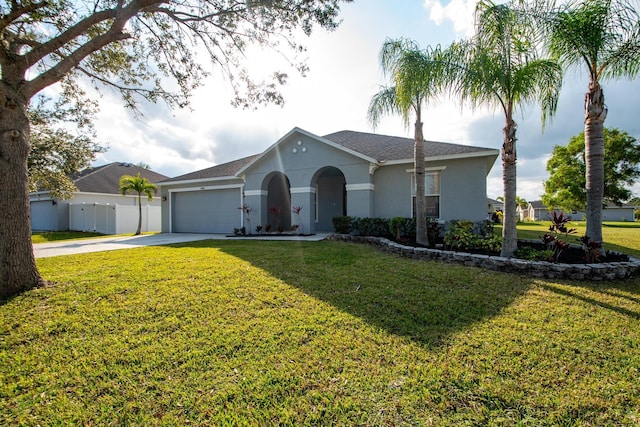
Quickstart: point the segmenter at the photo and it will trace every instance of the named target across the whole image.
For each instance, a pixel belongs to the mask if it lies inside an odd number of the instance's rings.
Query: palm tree
[[[624,0],[586,0],[581,2],[568,4],[554,10],[546,22],[551,33],[548,39],[550,50],[564,66],[585,66],[589,76],[588,91],[585,96],[585,149],[587,210],[586,214],[587,222],[586,235],[593,241],[602,242],[602,212],[604,189],[604,123],[607,113],[601,81],[607,79],[617,79],[622,77],[635,78],[640,70],[640,13],[633,4]]]
[[[456,61],[460,66],[454,91],[460,96],[461,100],[470,102],[473,108],[483,105],[501,109],[504,114],[506,124],[503,130],[503,143],[501,153],[503,173],[504,201],[504,220],[502,234],[502,256],[510,257],[517,248],[516,220],[516,133],[517,125],[513,118],[517,108],[521,105],[536,101],[541,105],[543,126],[554,114],[562,81],[562,71],[557,62],[549,59],[540,59],[536,48],[537,44],[536,30],[530,17],[515,6],[508,4],[496,4],[489,0],[481,0],[476,7],[476,34],[470,40],[454,44],[450,49],[458,56]]]
[[[141,234],[142,220],[142,210],[141,197],[143,193],[147,194],[149,202],[153,199],[157,186],[141,176],[139,172],[136,176],[124,175],[120,178],[119,183],[120,191],[122,195],[126,195],[130,191],[137,192],[138,196],[139,217],[137,231],[136,229],[135,235]]]
[[[427,247],[429,243],[426,222],[425,173],[425,157],[422,114],[422,106],[439,94],[444,86],[445,75],[442,59],[443,53],[440,47],[421,50],[415,41],[404,39],[395,40],[387,39],[383,44],[380,54],[380,63],[383,73],[391,79],[394,84],[383,88],[371,98],[368,110],[368,116],[369,120],[375,128],[385,114],[399,114],[403,119],[408,130],[411,124],[411,119],[415,114],[414,133],[414,163],[416,187],[416,215],[417,221],[416,242]]]

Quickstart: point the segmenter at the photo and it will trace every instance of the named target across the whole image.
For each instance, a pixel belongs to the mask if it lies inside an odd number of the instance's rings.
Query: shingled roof
[[[119,187],[119,180],[124,175],[136,176],[139,172],[141,177],[145,178],[152,183],[157,183],[169,177],[129,163],[114,162],[101,166],[85,169],[72,178],[79,192],[84,192],[108,194],[120,194]]]
[[[326,135],[322,138],[352,151],[380,162],[394,161],[412,161],[414,139],[345,130]],[[240,170],[262,155],[263,153],[246,157],[230,162],[222,164],[162,181],[163,184],[173,182],[234,176]],[[452,157],[477,154],[481,156],[483,152],[493,152],[497,150],[486,148],[439,142],[425,141],[425,148],[426,158]]]
[[[162,181],[162,183],[181,181],[217,178],[234,176],[236,172],[260,155],[253,155],[250,156],[201,170],[185,174]]]
[[[322,137],[344,147],[380,161],[406,160],[413,159],[414,140],[409,138],[390,136],[344,130]],[[486,148],[439,142],[429,141],[424,141],[426,158],[461,155],[473,153],[478,153],[489,150]]]

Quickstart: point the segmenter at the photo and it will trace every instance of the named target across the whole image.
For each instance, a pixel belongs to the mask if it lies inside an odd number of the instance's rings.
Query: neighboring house
[[[526,209],[520,206],[517,207],[517,212],[521,221],[527,220],[534,221],[545,221],[550,219],[553,214],[546,205],[545,205],[539,200],[528,202]],[[562,213],[562,210],[556,209],[556,213]]]
[[[602,221],[634,221],[635,219],[634,214],[635,206],[626,204],[623,204],[619,206],[614,204],[607,204],[602,211]]]
[[[602,211],[602,221],[634,221],[634,206],[625,204],[620,206],[613,204],[607,204]],[[520,212],[520,219],[524,220],[528,218],[532,220],[539,221],[549,220],[553,214],[541,201],[533,201],[528,204],[528,207]],[[572,219],[577,221],[584,220],[586,216],[585,212],[578,211],[564,212],[559,209],[555,209],[556,214],[562,213],[571,217]]]
[[[132,233],[136,231],[138,218],[137,193],[130,193],[124,197],[119,190],[119,178],[124,175],[140,175],[153,183],[166,179],[167,176],[127,163],[111,163],[101,166],[85,169],[73,178],[77,190],[70,199],[63,200],[52,198],[48,191],[30,193],[31,219],[32,230],[37,231],[95,231],[108,234]],[[158,194],[151,203],[143,194],[143,231],[160,231],[160,198]]]
[[[270,226],[273,232],[278,226],[289,231],[294,223],[302,233],[333,232],[332,218],[346,215],[356,217],[414,217],[414,194],[413,139],[349,131],[342,131],[321,137],[296,127],[262,153],[159,182],[162,198],[162,232],[177,232],[229,233],[245,225],[254,233],[257,225]],[[427,141],[425,145],[426,159],[426,192],[429,217],[445,220],[457,219],[486,220],[486,178],[498,155],[499,150]],[[248,222],[240,208],[244,203],[251,208]],[[299,215],[292,213],[292,207],[301,207]],[[281,212],[277,216],[274,207]]]
[[[495,199],[487,198],[487,212],[489,219],[490,219],[493,214],[498,211],[504,211],[504,203]]]

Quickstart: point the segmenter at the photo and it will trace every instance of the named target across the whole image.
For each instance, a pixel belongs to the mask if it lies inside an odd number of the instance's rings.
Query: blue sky
[[[342,6],[342,25],[331,33],[318,29],[305,42],[310,70],[305,79],[290,71],[290,81],[283,91],[286,101],[285,107],[261,107],[254,111],[235,109],[230,104],[232,92],[219,74],[214,74],[193,96],[191,110],[170,110],[162,104],[143,106],[144,118],[135,120],[113,94],[104,92],[100,99],[101,109],[97,125],[99,140],[108,143],[109,149],[96,160],[95,165],[113,161],[146,162],[154,170],[169,176],[175,176],[261,152],[294,127],[300,127],[319,136],[345,129],[368,132],[374,132],[365,115],[369,100],[384,82],[378,64],[379,49],[386,38],[406,37],[415,40],[423,47],[440,44],[445,46],[471,33],[474,1],[454,0],[447,2],[436,0],[357,0]],[[546,161],[554,145],[565,145],[570,137],[583,131],[583,102],[588,80],[583,73],[571,72],[566,75],[556,117],[542,134],[539,109],[528,105],[515,117],[518,124],[518,195],[528,200],[538,200],[543,192],[542,181],[547,178]],[[425,139],[500,149],[504,119],[499,111],[465,109],[446,98],[430,103],[423,118]],[[619,128],[640,139],[640,98],[634,95],[640,92],[640,79],[633,81],[605,82],[603,86],[609,110],[606,126]],[[246,63],[257,77],[282,67],[281,59],[276,53],[253,50],[248,54]],[[376,133],[412,137],[412,131],[405,128],[400,117],[387,117],[375,128]],[[499,158],[488,178],[487,196],[496,197],[502,194],[501,164]],[[634,192],[640,196],[640,185],[636,184]]]

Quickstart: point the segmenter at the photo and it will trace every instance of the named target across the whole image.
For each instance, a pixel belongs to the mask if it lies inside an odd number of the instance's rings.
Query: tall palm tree
[[[587,224],[586,234],[591,240],[602,242],[602,214],[604,187],[604,122],[607,116],[607,111],[601,81],[608,79],[617,79],[622,77],[635,78],[640,70],[640,15],[637,4],[626,0],[585,0],[580,2],[573,2],[555,9],[546,22],[551,33],[548,39],[550,51],[557,57],[564,66],[586,67],[589,77],[588,91],[585,96],[585,149],[587,210],[586,214]]]
[[[122,195],[126,195],[130,191],[137,192],[138,196],[139,217],[137,231],[136,229],[135,235],[141,234],[142,220],[142,208],[141,199],[143,192],[147,195],[149,202],[153,199],[157,186],[141,176],[139,172],[136,176],[124,175],[120,178],[119,183],[120,191]]]
[[[444,85],[445,75],[442,59],[443,53],[439,46],[435,48],[420,49],[416,42],[402,38],[394,40],[388,39],[384,42],[380,54],[380,65],[383,72],[392,82],[391,86],[384,87],[371,98],[368,110],[368,117],[374,128],[378,125],[382,117],[387,114],[397,114],[401,116],[408,130],[411,125],[411,119],[415,115],[414,132],[414,161],[416,192],[416,216],[417,220],[416,243],[427,246],[429,244],[426,223],[425,173],[425,156],[422,114],[422,108],[442,91]]]
[[[517,125],[513,117],[519,106],[536,101],[541,105],[543,126],[554,114],[562,81],[562,70],[556,61],[540,58],[537,49],[536,30],[530,17],[513,4],[496,4],[490,0],[481,0],[476,7],[476,34],[469,40],[454,44],[449,50],[457,54],[456,62],[460,65],[454,90],[463,101],[469,101],[474,108],[483,105],[501,109],[504,114],[503,143],[501,153],[503,173],[504,201],[504,220],[502,234],[502,256],[510,257],[517,248],[516,223],[516,135]]]

